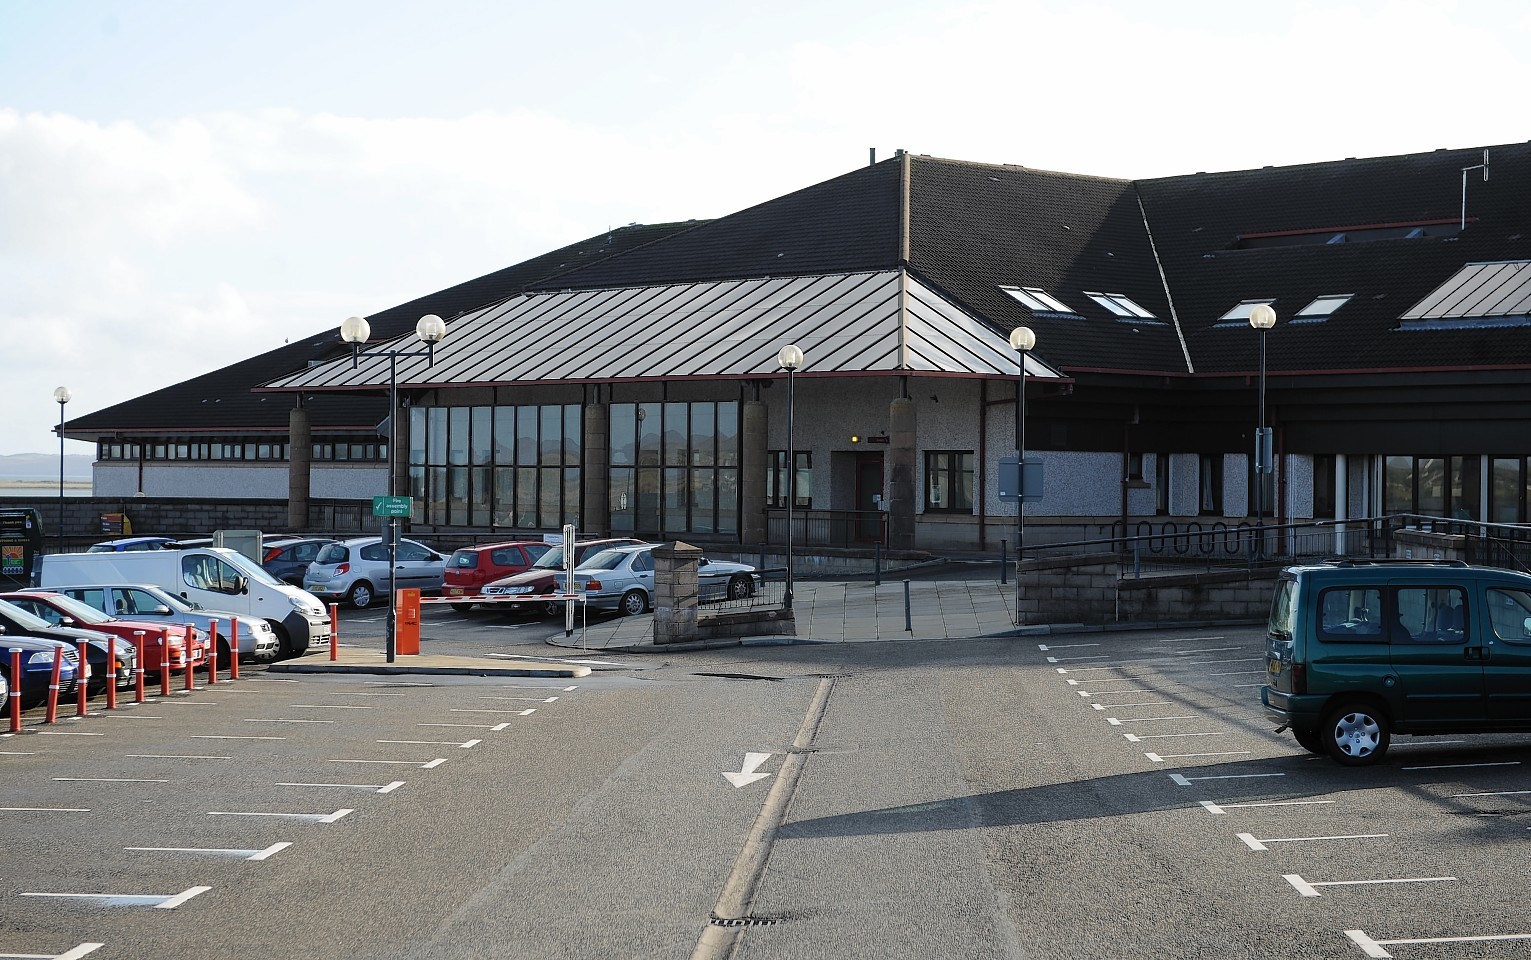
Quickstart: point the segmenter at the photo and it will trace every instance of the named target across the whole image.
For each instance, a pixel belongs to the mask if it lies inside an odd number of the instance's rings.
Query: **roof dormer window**
[[[1035,312],[1068,314],[1075,315],[1075,311],[1040,288],[1032,287],[1023,288],[1008,286],[1000,286],[1001,290],[1023,305]]]
[[[1314,323],[1326,321],[1333,314],[1346,304],[1351,299],[1352,295],[1339,295],[1322,296],[1317,298],[1292,317],[1292,323]]]
[[[1127,319],[1155,319],[1154,315],[1124,295],[1116,293],[1105,293],[1085,291],[1085,295],[1117,317]]]

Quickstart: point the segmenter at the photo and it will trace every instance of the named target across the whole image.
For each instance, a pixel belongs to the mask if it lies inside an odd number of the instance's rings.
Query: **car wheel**
[[[367,581],[360,581],[353,585],[347,595],[347,600],[354,608],[363,609],[370,607],[375,599],[372,586]]]
[[[1298,744],[1311,753],[1324,754],[1326,750],[1320,731],[1315,729],[1305,730],[1293,728],[1292,733]]]
[[[737,576],[730,580],[727,589],[727,595],[730,600],[739,600],[754,596],[754,586],[752,580],[746,576]]]
[[[648,602],[646,594],[640,590],[631,590],[623,595],[619,603],[619,611],[622,615],[629,616],[640,615],[648,611]]]
[[[1351,701],[1342,704],[1330,714],[1326,723],[1320,732],[1324,747],[1331,757],[1344,766],[1363,766],[1379,762],[1390,744],[1390,723],[1385,714],[1373,704],[1362,701]]]
[[[459,613],[466,613],[472,610],[475,604],[470,603],[452,603],[450,605],[453,610]]]

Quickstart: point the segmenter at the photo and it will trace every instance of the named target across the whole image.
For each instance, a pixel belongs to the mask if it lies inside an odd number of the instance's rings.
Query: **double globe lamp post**
[[[387,489],[389,498],[395,496],[396,482],[395,461],[398,435],[397,414],[397,361],[399,357],[425,356],[434,365],[434,346],[446,336],[445,322],[437,315],[426,315],[417,322],[415,334],[418,340],[426,345],[424,350],[408,350],[393,348],[377,352],[388,356],[389,362],[388,448],[387,453]],[[388,516],[389,585],[386,636],[386,660],[392,664],[396,657],[396,580],[398,529],[398,517]],[[370,338],[370,324],[363,317],[353,316],[346,319],[340,327],[341,339],[352,346],[353,369],[357,364],[360,349]]]

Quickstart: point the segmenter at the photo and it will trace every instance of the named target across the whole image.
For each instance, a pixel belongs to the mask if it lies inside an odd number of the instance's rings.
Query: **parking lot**
[[[594,665],[585,679],[303,676],[248,669],[244,679],[43,728],[29,712],[26,734],[0,739],[0,832],[8,866],[0,880],[0,957],[250,957],[436,956],[684,956],[702,933],[822,678],[836,679],[823,717],[756,893],[737,957],[1131,957],[1396,957],[1405,960],[1523,957],[1531,946],[1531,913],[1524,909],[1529,747],[1525,737],[1399,738],[1381,766],[1356,770],[1305,752],[1260,715],[1263,639],[1258,628],[1130,631],[951,642],[840,643],[653,656],[588,653],[543,644],[562,624],[433,608],[424,613],[422,650],[478,657],[495,654]],[[380,646],[384,612],[343,610],[343,642]]]

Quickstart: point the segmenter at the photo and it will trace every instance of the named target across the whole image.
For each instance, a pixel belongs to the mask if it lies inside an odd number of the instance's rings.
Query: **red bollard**
[[[217,657],[218,637],[218,618],[212,618],[210,622],[211,630],[209,641],[208,678],[209,686],[218,683],[217,677],[218,663]]]
[[[170,635],[168,627],[161,638],[160,678],[161,682],[161,695],[167,697],[171,695]]]
[[[338,604],[330,604],[330,618],[331,622],[330,635],[330,653],[329,658],[332,662],[338,660]]]
[[[88,686],[88,642],[84,640],[78,640],[77,647],[79,658],[79,664],[76,671],[77,679],[77,717],[83,717],[87,715]]]
[[[185,671],[184,678],[184,691],[189,692],[194,690],[194,665],[193,648],[194,628],[192,628],[192,636],[188,638],[186,653],[184,660]]]
[[[141,704],[145,702],[145,677],[146,651],[144,637],[144,631],[135,631],[133,642],[136,654],[135,661],[135,702]]]
[[[21,731],[21,707],[22,679],[21,652],[20,648],[10,648],[10,663],[11,661],[9,692],[10,732],[17,733]]]
[[[230,637],[229,641],[230,653],[230,681],[239,679],[239,643],[238,620],[233,618],[230,622]]]
[[[108,641],[108,680],[106,690],[106,709],[111,710],[117,709],[116,696],[118,663],[116,647],[118,638],[113,634]]]
[[[52,724],[56,722],[61,679],[62,649],[57,649],[55,653],[51,674],[50,685],[46,700],[45,723]]]

